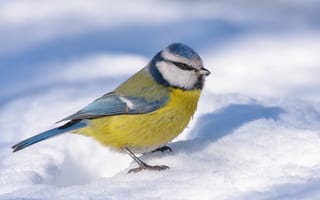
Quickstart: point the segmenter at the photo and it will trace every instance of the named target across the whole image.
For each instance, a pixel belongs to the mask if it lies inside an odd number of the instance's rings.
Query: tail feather
[[[46,139],[59,135],[63,133],[79,129],[85,127],[87,124],[85,122],[78,120],[76,121],[71,121],[59,127],[51,129],[29,138],[22,141],[12,146],[13,152],[15,152],[23,149],[31,145],[39,142]]]

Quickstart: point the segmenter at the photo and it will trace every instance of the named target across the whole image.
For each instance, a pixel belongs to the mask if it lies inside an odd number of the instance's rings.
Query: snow
[[[320,61],[318,57],[320,37],[319,23],[313,20],[318,16],[317,1],[268,1],[262,6],[249,0],[236,7],[233,0],[213,3],[205,1],[190,1],[190,5],[179,2],[141,1],[145,7],[136,5],[134,10],[124,9],[120,13],[114,12],[123,5],[117,1],[110,1],[115,9],[107,8],[109,12],[105,12],[106,3],[96,0],[88,2],[83,1],[77,6],[64,1],[46,5],[50,1],[4,1],[0,3],[0,30],[6,30],[0,37],[4,48],[0,52],[0,80],[2,93],[0,99],[0,199],[175,199],[213,199],[230,200],[261,199],[265,200],[320,199],[320,173],[320,98],[319,87]],[[96,98],[111,90],[147,64],[151,56],[166,46],[169,42],[184,42],[195,48],[203,58],[204,64],[212,73],[208,78],[195,115],[185,131],[169,144],[173,152],[159,152],[139,155],[146,163],[171,166],[169,170],[159,172],[149,171],[128,174],[127,171],[137,165],[129,156],[107,149],[90,138],[71,134],[66,134],[34,145],[22,151],[12,153],[10,147],[17,142],[54,126],[56,122],[86,105]],[[92,31],[114,28],[119,35],[118,40],[121,48],[112,43],[102,50],[97,42],[92,47],[76,36]],[[188,20],[193,20],[200,24],[197,28],[201,28],[185,35],[178,32],[171,32],[166,29],[180,23],[190,25]],[[128,30],[115,27],[130,27],[138,24],[144,27],[145,35],[124,39],[122,34]],[[63,42],[74,45],[80,43],[82,48],[71,48],[73,53],[68,52]],[[156,27],[169,33],[162,37],[150,31]],[[214,34],[213,25],[222,24],[222,34]],[[145,40],[153,43],[141,45],[141,49],[130,47]],[[26,34],[33,37],[22,37],[22,27],[29,26]],[[195,12],[186,18],[183,13],[195,7]],[[155,14],[157,23],[143,15]],[[101,41],[111,33],[107,31],[105,36],[99,36],[96,40]],[[45,30],[49,23],[55,31]],[[43,51],[49,47],[55,47],[50,51]],[[44,9],[34,9],[35,4]],[[64,24],[73,24],[64,29]],[[70,39],[69,35],[74,35],[76,39]],[[218,11],[213,13],[208,7]],[[91,42],[90,37],[83,37]]]
[[[176,141],[170,144],[174,152],[156,153],[144,155],[140,157],[149,163],[158,164],[166,164],[170,166],[170,170],[162,172],[150,172],[146,171],[134,174],[127,174],[128,169],[137,166],[127,156],[109,151],[88,138],[72,135],[61,136],[15,154],[10,153],[9,144],[2,144],[1,181],[1,199],[15,198],[50,199],[119,199],[124,198],[143,199],[147,198],[154,199],[257,199],[261,198],[282,199],[288,195],[299,194],[309,190],[311,182],[315,183],[311,186],[315,188],[319,177],[320,150],[319,117],[319,110],[316,104],[296,101],[288,106],[287,102],[280,101],[276,104],[274,100],[268,99],[244,102],[242,95],[212,95],[207,100],[203,100],[201,104],[224,101],[228,98],[241,102],[241,104],[226,103],[221,109],[201,115],[191,132],[196,135],[189,139]],[[33,112],[40,113],[37,109],[29,110],[28,116],[32,116]],[[298,119],[305,123],[295,123]],[[314,191],[316,198],[320,194]],[[300,117],[302,109],[305,113]],[[37,121],[42,121],[40,116]]]

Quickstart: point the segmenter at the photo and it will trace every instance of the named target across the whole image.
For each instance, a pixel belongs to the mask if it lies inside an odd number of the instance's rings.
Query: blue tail
[[[12,146],[13,152],[15,152],[23,149],[31,145],[46,139],[59,135],[63,133],[71,131],[85,127],[87,125],[84,121],[78,120],[73,120],[57,128],[56,128],[46,131],[34,136],[20,142]]]

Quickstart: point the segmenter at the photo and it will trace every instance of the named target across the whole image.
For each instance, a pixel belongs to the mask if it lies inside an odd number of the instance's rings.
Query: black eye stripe
[[[162,58],[162,60],[166,62],[170,62],[177,66],[179,68],[183,70],[191,71],[195,71],[197,70],[184,63],[178,62],[173,61]]]
[[[171,62],[172,63],[178,67],[179,68],[183,70],[192,71],[197,71],[195,68],[191,67],[188,65],[184,63],[178,62],[173,61],[169,60],[166,59],[161,56],[159,59],[159,61]]]
[[[171,62],[181,69],[183,70],[187,70],[190,71],[195,70],[195,69],[184,63],[169,61]]]

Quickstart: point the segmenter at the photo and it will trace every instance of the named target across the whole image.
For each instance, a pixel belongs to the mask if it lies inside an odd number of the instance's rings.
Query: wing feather
[[[139,114],[151,112],[159,108],[167,102],[168,97],[166,96],[158,100],[148,101],[142,97],[122,96],[119,95],[114,92],[111,92],[97,99],[79,111],[59,121],[59,122],[68,120],[91,119],[114,115],[123,114]]]

